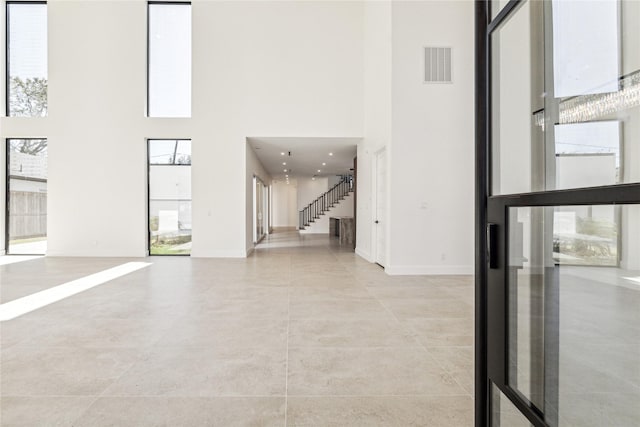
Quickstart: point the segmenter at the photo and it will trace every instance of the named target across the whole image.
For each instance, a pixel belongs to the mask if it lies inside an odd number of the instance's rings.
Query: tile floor
[[[146,426],[156,425],[355,426],[471,426],[473,422],[473,290],[471,277],[392,277],[321,235],[300,237],[294,232],[273,234],[247,259],[193,259],[186,257],[148,257],[151,266],[17,318],[1,323],[1,425]],[[5,302],[130,261],[125,259],[43,258],[1,266],[0,302]]]

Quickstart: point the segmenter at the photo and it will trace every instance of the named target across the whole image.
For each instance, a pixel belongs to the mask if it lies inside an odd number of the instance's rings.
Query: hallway
[[[393,277],[330,240],[327,235],[303,236],[293,231],[269,235],[248,259],[201,259],[185,257],[155,257],[144,259],[152,265],[1,324],[2,351],[1,402],[2,425],[247,425],[394,425],[469,426],[473,424],[473,289],[471,277]],[[1,302],[3,303],[137,259],[79,258],[42,258],[1,266]]]

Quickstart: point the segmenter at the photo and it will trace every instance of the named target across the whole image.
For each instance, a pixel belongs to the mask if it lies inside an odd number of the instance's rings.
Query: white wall
[[[373,172],[372,163],[375,159],[375,152],[381,148],[390,144],[391,136],[391,42],[392,35],[391,18],[391,2],[387,1],[365,2],[364,28],[364,137],[357,149],[357,198],[356,253],[367,260],[372,261],[372,237],[373,225],[372,198],[372,176]]]
[[[261,179],[264,185],[268,187],[271,183],[272,179],[269,173],[264,168],[250,144],[246,142],[246,219],[247,217],[246,225],[247,229],[245,235],[248,254],[255,245],[253,241],[254,213],[254,187],[253,178],[256,176]]]
[[[363,4],[356,2],[216,2],[197,0],[192,1],[193,48],[192,119],[145,118],[146,88],[146,3],[138,0],[108,1],[69,0],[48,2],[49,51],[49,117],[40,119],[1,118],[0,137],[47,137],[49,141],[49,255],[72,256],[145,256],[147,228],[146,138],[192,138],[193,241],[192,256],[244,256],[252,244],[246,180],[246,136],[362,136],[362,108]]]
[[[243,162],[246,136],[360,136],[362,117],[362,27],[362,5],[354,2],[223,2],[197,1],[193,3],[193,103],[194,141],[202,140],[202,144],[194,147],[194,158],[206,159],[207,167],[198,168],[194,159],[194,233],[193,256],[243,256],[248,248],[246,202]],[[216,208],[222,198],[228,206],[217,219],[208,218],[205,213]],[[211,191],[211,182],[225,182],[227,188]]]
[[[313,180],[310,178],[297,178],[297,210],[300,211],[306,207],[329,189],[328,184],[328,179],[325,177],[320,177]]]
[[[389,153],[389,206],[389,256],[386,271],[390,274],[471,274],[473,270],[474,238],[473,219],[474,207],[474,101],[473,2],[426,1],[422,2],[393,2],[392,9],[393,28],[392,111],[392,142]],[[452,46],[453,84],[422,84],[423,46]]]
[[[272,192],[272,197],[273,227],[298,227],[297,190],[294,179],[290,185],[282,181],[273,181]]]

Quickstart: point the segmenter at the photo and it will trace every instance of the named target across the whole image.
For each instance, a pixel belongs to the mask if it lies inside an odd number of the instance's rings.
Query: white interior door
[[[387,170],[386,151],[384,149],[376,153],[376,173],[375,180],[376,184],[375,211],[375,249],[375,262],[384,267],[386,264],[386,227],[387,229],[386,219],[387,199],[386,194]]]

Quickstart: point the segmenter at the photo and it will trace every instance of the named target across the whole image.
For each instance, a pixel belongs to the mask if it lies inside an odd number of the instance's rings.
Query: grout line
[[[451,377],[461,390],[468,392],[460,383],[451,373],[448,369],[447,369],[431,354],[427,348],[419,339],[415,330],[414,330],[409,326],[405,326],[397,317],[380,299],[376,298],[379,302],[396,320],[400,325],[406,328],[413,333],[412,337],[418,345],[418,347],[422,348],[425,352],[436,364],[441,369]],[[467,393],[466,394],[473,399],[473,395]]]
[[[287,427],[288,417],[288,377],[289,369],[289,346],[290,324],[291,319],[290,314],[290,301],[292,281],[291,276],[289,278],[289,285],[287,288],[287,321],[286,344],[286,351],[285,374],[285,403],[284,426]],[[290,271],[291,274],[291,268]]]

